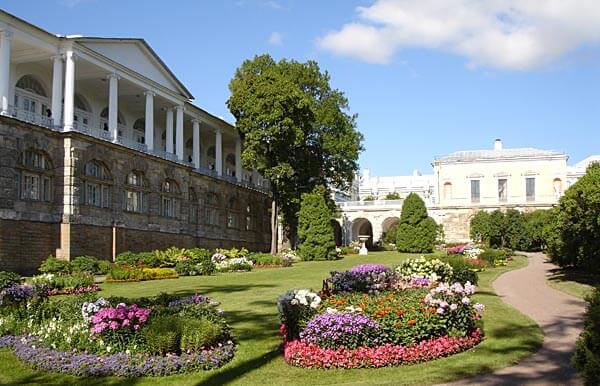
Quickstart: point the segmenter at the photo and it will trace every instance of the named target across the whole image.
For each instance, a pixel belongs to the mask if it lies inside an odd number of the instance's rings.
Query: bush
[[[62,289],[71,288],[80,288],[90,286],[94,284],[94,277],[91,273],[85,272],[76,272],[66,275],[54,275],[50,285],[54,288]]]
[[[209,320],[203,319],[184,318],[182,321],[184,327],[181,335],[180,348],[182,352],[198,352],[205,348],[213,346],[219,339],[223,333],[222,328],[217,324]]]
[[[524,249],[523,247],[530,242],[526,241],[529,237],[526,233],[525,219],[522,213],[514,209],[508,209],[504,216],[504,228],[502,232],[504,237],[504,243],[500,246],[504,247],[508,247],[512,249]]]
[[[558,240],[553,240],[554,244],[549,250],[554,261],[563,266],[571,265],[595,272],[600,272],[600,213],[600,163],[596,162],[591,164],[588,168],[585,175],[568,189],[558,203],[556,218],[557,222],[555,231],[558,236]]]
[[[269,253],[254,253],[249,255],[249,259],[254,262],[255,265],[262,266],[275,266],[282,265],[282,258],[278,255],[273,255]]]
[[[472,269],[465,266],[453,268],[452,282],[457,282],[463,284],[469,282],[474,285],[478,284],[478,274]]]
[[[142,268],[134,266],[122,265],[113,265],[107,274],[107,281],[141,281],[143,277],[143,273]]]
[[[600,384],[600,288],[596,287],[591,295],[586,299],[588,303],[587,310],[584,321],[584,329],[577,340],[576,349],[572,361],[575,368],[581,372],[585,384],[590,386]]]
[[[72,268],[70,262],[65,260],[60,260],[53,256],[49,256],[40,266],[39,271],[43,273],[62,274],[66,274],[70,273]]]
[[[352,246],[343,246],[341,247],[340,248],[340,254],[343,255],[348,255],[357,254],[357,253],[356,249]]]
[[[338,258],[333,228],[331,222],[332,214],[323,194],[317,187],[312,193],[303,193],[300,209],[298,213],[298,236],[299,242],[298,253],[305,261],[320,260],[334,260]]]
[[[483,260],[487,262],[492,266],[498,261],[501,260],[506,260],[508,256],[507,251],[506,249],[499,249],[487,248],[479,255],[479,259]]]
[[[148,350],[152,353],[162,355],[169,353],[175,353],[179,351],[181,336],[181,318],[173,315],[166,315],[152,318],[146,327],[142,331]]]
[[[96,257],[92,256],[79,256],[74,258],[71,262],[72,270],[79,272],[86,272],[94,274],[99,272],[99,261]]]
[[[10,287],[15,284],[19,284],[21,280],[21,276],[19,274],[12,272],[4,271],[0,271],[0,291],[6,288]]]
[[[399,252],[420,253],[428,253],[433,251],[437,237],[438,231],[438,227],[433,218],[429,217],[424,203],[420,197],[414,193],[410,193],[403,203],[400,221],[397,232],[396,246]]]
[[[150,252],[144,252],[136,253],[127,251],[117,255],[115,262],[118,264],[133,266],[138,266],[142,265],[151,268],[160,267],[161,262],[159,258],[156,253]]]
[[[433,282],[439,281],[440,282],[447,282],[452,278],[453,270],[449,264],[437,259],[428,260],[423,257],[406,260],[399,265],[395,270],[399,277],[403,279],[420,278],[426,277]]]
[[[112,266],[112,264],[110,261],[106,260],[100,260],[98,264],[98,268],[97,273],[101,275],[105,275],[108,273]]]
[[[226,259],[222,261],[215,264],[218,271],[221,272],[250,271],[251,271],[253,267],[253,262],[244,257],[242,258],[238,258]]]

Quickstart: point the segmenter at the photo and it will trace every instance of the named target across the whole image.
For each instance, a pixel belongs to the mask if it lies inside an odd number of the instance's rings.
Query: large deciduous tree
[[[237,70],[229,85],[231,95],[227,104],[236,121],[236,126],[244,143],[242,162],[245,167],[256,170],[269,180],[274,202],[272,217],[272,253],[277,251],[277,214],[279,209],[291,239],[295,239],[298,212],[302,193],[311,192],[316,185],[346,189],[351,182],[358,167],[358,156],[361,150],[362,135],[356,130],[356,115],[349,114],[348,101],[342,92],[331,87],[329,73],[321,71],[317,63],[313,61],[302,63],[292,60],[275,61],[268,55],[262,55],[243,62]]]

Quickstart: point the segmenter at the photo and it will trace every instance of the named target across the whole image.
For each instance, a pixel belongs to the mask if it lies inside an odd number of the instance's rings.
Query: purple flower
[[[312,320],[308,322],[305,328],[300,334],[300,338],[306,342],[316,344],[322,347],[329,348],[336,348],[340,347],[355,348],[362,346],[371,346],[377,343],[377,338],[375,338],[375,332],[379,327],[378,323],[374,321],[366,315],[351,313],[328,313],[315,316]]]
[[[348,272],[358,274],[381,273],[383,273],[389,271],[389,270],[385,265],[379,264],[361,264],[355,266],[348,270]]]

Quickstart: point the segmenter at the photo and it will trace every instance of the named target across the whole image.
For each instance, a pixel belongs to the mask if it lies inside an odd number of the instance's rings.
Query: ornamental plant
[[[377,332],[379,325],[369,317],[359,313],[346,312],[344,313],[331,313],[319,314],[309,321],[304,329],[300,334],[300,338],[305,342],[315,344],[325,348],[337,348],[342,347],[347,348],[370,347],[378,344]]]
[[[91,317],[91,323],[92,325],[91,332],[95,334],[99,334],[105,331],[111,330],[115,331],[120,330],[129,332],[139,330],[146,322],[152,310],[145,308],[140,308],[134,304],[130,306],[121,303],[114,307],[109,307],[103,308]]]
[[[332,214],[331,210],[328,206],[322,190],[317,188],[313,192],[303,194],[300,209],[298,213],[298,234],[299,242],[298,253],[303,259],[308,261],[315,260],[334,260],[338,258],[333,228],[331,224]]]
[[[321,298],[317,293],[304,289],[299,290],[289,290],[278,298],[277,302],[277,306],[281,322],[285,329],[283,333],[287,340],[292,340],[298,338],[301,330],[312,316],[314,316],[317,308],[321,302]]]
[[[426,277],[432,282],[441,282],[450,280],[453,273],[452,267],[448,264],[438,259],[427,260],[422,255],[421,257],[404,261],[395,270],[396,274],[401,278],[406,279]]]
[[[435,310],[448,332],[448,336],[465,336],[475,328],[475,321],[480,319],[484,306],[479,303],[472,303],[470,296],[475,293],[475,286],[468,282],[464,284],[456,283],[449,285],[443,282],[434,288],[432,288],[425,298],[425,304],[435,308]]]
[[[344,272],[331,272],[331,276],[327,281],[331,286],[334,293],[343,292],[350,292],[355,291],[368,293],[381,291],[389,288],[392,274],[391,270],[383,265],[379,264],[360,264]]]

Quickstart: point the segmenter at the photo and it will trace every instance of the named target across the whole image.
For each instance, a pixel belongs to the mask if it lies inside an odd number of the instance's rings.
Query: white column
[[[146,91],[145,94],[146,98],[145,111],[145,143],[148,151],[152,151],[154,148],[154,107],[153,98],[155,94],[151,91]]]
[[[239,137],[236,139],[235,154],[235,172],[238,183],[242,181],[242,175],[241,154],[241,140]]]
[[[52,118],[54,126],[59,126],[62,121],[62,109],[63,87],[63,59],[61,55],[52,56],[53,62],[52,94],[51,106]]]
[[[75,78],[75,62],[74,53],[71,49],[65,52],[65,70],[64,93],[64,108],[63,106],[64,114],[64,131],[68,131],[73,130],[74,116],[74,100]]]
[[[10,55],[11,47],[12,31],[4,30],[0,32],[0,113],[5,114],[9,114],[9,95],[10,73]]]
[[[222,176],[223,172],[223,168],[222,145],[222,133],[220,128],[217,128],[215,132],[215,165],[216,171],[218,176]]]
[[[200,168],[200,134],[199,121],[195,119],[191,122],[193,122],[193,150],[192,155],[193,163],[195,168]]]
[[[173,111],[171,108],[167,108],[166,113],[166,149],[165,149],[167,153],[173,153]]]
[[[176,153],[179,160],[184,160],[184,154],[183,131],[183,106],[178,105],[176,108]]]
[[[108,126],[113,142],[116,142],[118,139],[118,76],[115,74],[111,74],[108,76],[109,80],[109,88],[108,121]]]

